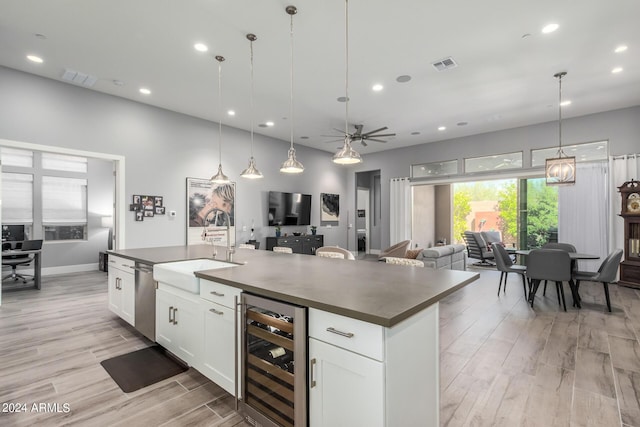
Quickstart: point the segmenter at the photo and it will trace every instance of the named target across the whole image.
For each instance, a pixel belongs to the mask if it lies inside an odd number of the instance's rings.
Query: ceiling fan
[[[352,142],[360,142],[364,147],[368,146],[367,141],[371,141],[383,143],[388,142],[378,138],[395,136],[395,133],[380,134],[378,133],[388,129],[386,126],[375,130],[363,133],[363,125],[355,125],[355,129],[356,129],[354,133],[345,133],[343,130],[333,129],[341,133],[346,137],[349,137]],[[342,138],[342,136],[330,135],[323,135],[329,137],[338,137]],[[334,141],[326,141],[329,142],[336,142]]]

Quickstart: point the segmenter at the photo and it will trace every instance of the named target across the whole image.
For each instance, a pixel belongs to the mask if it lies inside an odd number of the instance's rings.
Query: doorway
[[[381,250],[381,170],[371,170],[373,171],[359,172],[356,173],[356,198],[355,202],[356,210],[354,231],[357,251],[359,257],[362,258],[379,254]]]

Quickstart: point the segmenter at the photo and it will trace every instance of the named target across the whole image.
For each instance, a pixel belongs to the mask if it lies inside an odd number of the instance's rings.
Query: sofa
[[[466,263],[467,255],[465,245],[461,244],[451,244],[423,249],[415,259],[422,261],[425,267],[437,269],[466,270]]]

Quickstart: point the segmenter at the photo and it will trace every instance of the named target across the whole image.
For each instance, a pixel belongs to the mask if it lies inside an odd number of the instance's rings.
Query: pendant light
[[[241,172],[241,177],[249,179],[258,179],[263,178],[262,173],[257,169],[253,155],[254,131],[254,120],[253,116],[254,104],[254,77],[253,54],[253,42],[258,38],[253,34],[247,34],[246,37],[250,42],[250,79],[251,83],[250,94],[250,104],[251,126],[251,155],[248,168]]]
[[[287,6],[285,10],[290,16],[290,54],[291,58],[290,79],[290,124],[291,128],[290,133],[290,147],[288,151],[288,158],[282,165],[279,172],[290,174],[298,174],[304,172],[304,167],[296,158],[295,148],[293,146],[294,119],[293,100],[294,77],[293,56],[293,17],[297,12],[297,8],[294,6]]]
[[[222,146],[222,119],[223,115],[222,110],[222,100],[221,85],[222,63],[226,59],[222,56],[215,56],[215,58],[218,62],[218,87],[219,109],[219,161],[218,172],[211,178],[211,182],[219,184],[228,183],[230,182],[229,178],[223,173],[222,168],[221,160]]]
[[[348,25],[349,21],[348,14],[348,0],[345,0],[345,134],[343,147],[339,151],[334,154],[332,161],[338,164],[346,165],[362,163],[362,158],[358,152],[354,150],[351,144],[352,141],[348,126],[349,114],[349,97],[348,88],[349,66],[349,53],[348,30]]]
[[[553,76],[558,79],[559,87],[559,121],[558,125],[559,131],[559,146],[556,158],[548,158],[545,162],[546,185],[571,185],[575,184],[576,170],[576,156],[570,157],[565,154],[562,148],[562,78],[568,73],[564,72],[559,72]]]

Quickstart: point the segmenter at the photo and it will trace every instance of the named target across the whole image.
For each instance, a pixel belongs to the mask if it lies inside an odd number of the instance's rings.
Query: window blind
[[[15,173],[2,173],[2,222],[9,224],[29,224],[33,223],[33,175],[29,174]]]
[[[42,176],[42,183],[43,224],[75,224],[87,222],[87,179]]]

